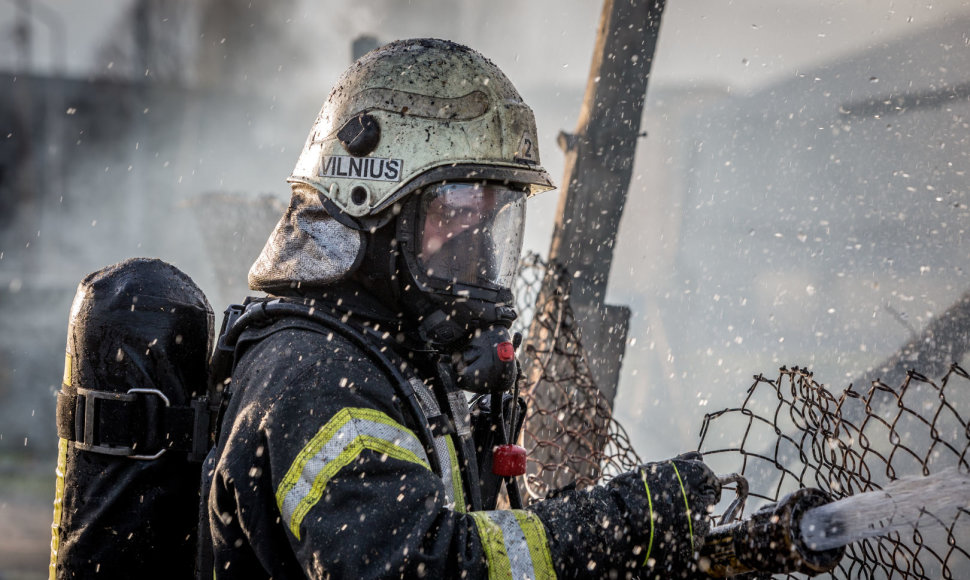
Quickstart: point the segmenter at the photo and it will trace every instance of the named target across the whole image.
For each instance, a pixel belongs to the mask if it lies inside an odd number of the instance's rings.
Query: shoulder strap
[[[270,326],[285,318],[293,318],[300,322],[293,325],[314,332],[335,332],[362,350],[388,378],[405,410],[409,414],[434,472],[440,474],[442,469],[441,460],[436,451],[428,419],[421,406],[413,386],[400,370],[401,364],[393,359],[391,353],[379,348],[359,331],[339,319],[306,304],[276,298],[251,301],[244,305],[232,305],[228,309],[212,360],[211,396],[218,395],[222,402],[218,423],[221,427],[223,413],[228,403],[230,389],[226,388],[237,360],[236,352],[240,336],[246,330],[261,327],[266,328],[265,337],[292,325]]]

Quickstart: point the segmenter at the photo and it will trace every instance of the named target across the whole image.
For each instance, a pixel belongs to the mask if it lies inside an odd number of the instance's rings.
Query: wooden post
[[[615,395],[625,344],[630,312],[627,307],[607,305],[604,301],[618,228],[631,178],[649,75],[659,32],[664,0],[605,0],[584,100],[575,133],[560,133],[559,142],[565,152],[566,161],[557,219],[549,256],[564,265],[574,277],[571,300],[582,329],[582,339],[596,384],[611,405]]]
[[[628,307],[607,305],[604,301],[618,228],[632,173],[649,73],[657,41],[664,0],[605,0],[584,100],[575,132],[558,136],[567,160],[549,259],[565,267],[565,273],[554,271],[545,277],[525,350],[533,355],[525,366],[531,409],[524,434],[531,461],[530,488],[543,492],[574,482],[581,487],[599,478],[602,453],[608,442],[611,413],[624,351],[630,313]],[[577,328],[586,356],[585,362],[576,340]],[[560,293],[569,291],[568,302]]]

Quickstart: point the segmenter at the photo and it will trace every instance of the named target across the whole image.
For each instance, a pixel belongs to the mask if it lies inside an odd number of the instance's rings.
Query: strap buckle
[[[136,453],[134,446],[114,445],[101,444],[95,432],[98,423],[99,401],[102,400],[129,403],[135,402],[139,395],[152,395],[158,397],[166,407],[170,407],[170,402],[167,396],[156,388],[133,388],[124,393],[94,390],[78,387],[76,391],[78,396],[84,396],[84,414],[75,413],[75,444],[78,449],[116,456],[123,456],[138,460],[153,460],[162,456],[168,449],[163,447],[153,454],[144,454]],[[148,423],[158,425],[159,417],[149,417]]]

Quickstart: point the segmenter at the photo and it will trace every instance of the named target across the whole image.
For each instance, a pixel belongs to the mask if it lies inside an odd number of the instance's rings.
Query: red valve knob
[[[527,456],[526,451],[523,447],[513,444],[497,445],[493,449],[493,457],[492,470],[493,474],[505,477],[513,477],[525,474],[526,470],[526,462]]]
[[[514,359],[515,354],[514,352],[514,348],[511,342],[505,341],[506,342],[499,343],[496,348],[498,357],[500,361],[504,362],[508,362]]]

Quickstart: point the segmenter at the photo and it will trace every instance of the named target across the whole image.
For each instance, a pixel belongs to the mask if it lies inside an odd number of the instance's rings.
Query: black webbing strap
[[[70,392],[60,391],[57,396],[57,424],[58,436],[74,443],[77,449],[104,454],[143,460],[156,459],[169,450],[186,453],[191,461],[202,461],[209,448],[209,406],[204,399],[193,399],[190,406],[172,406],[168,398],[159,390],[150,388],[134,388],[126,392],[115,392],[78,388]]]
[[[219,340],[219,345],[225,345],[225,350],[234,349],[243,331],[255,327],[263,327],[267,333],[274,333],[283,327],[266,328],[279,320],[285,318],[301,319],[310,323],[303,326],[291,321],[288,326],[297,326],[316,333],[335,332],[362,350],[386,375],[406,413],[411,415],[417,435],[425,450],[433,471],[440,475],[442,471],[442,458],[438,457],[428,421],[411,384],[402,373],[400,363],[392,360],[391,351],[377,347],[362,333],[349,325],[309,305],[280,298],[264,300],[258,299],[247,303],[242,311],[227,312],[227,319]]]

